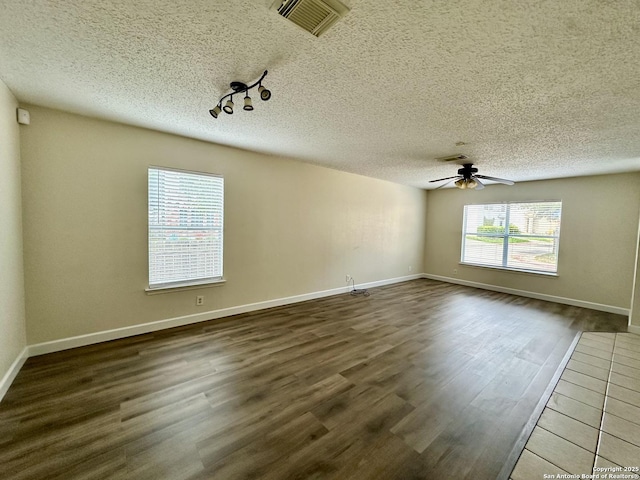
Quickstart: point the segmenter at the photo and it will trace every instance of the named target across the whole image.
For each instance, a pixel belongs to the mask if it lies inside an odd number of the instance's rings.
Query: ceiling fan
[[[445,183],[437,187],[436,189],[440,189],[455,180],[456,187],[462,189],[475,189],[479,190],[484,188],[484,185],[481,180],[487,180],[508,185],[512,185],[515,183],[510,180],[493,177],[482,175],[477,175],[478,169],[473,167],[473,164],[467,163],[462,166],[458,171],[458,175],[429,181],[431,183],[449,180]]]

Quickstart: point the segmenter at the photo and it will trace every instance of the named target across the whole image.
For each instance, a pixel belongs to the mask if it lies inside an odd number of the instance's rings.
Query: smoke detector
[[[338,20],[349,12],[349,8],[337,0],[276,0],[270,9],[278,11],[277,13],[315,36],[319,36],[323,33]]]

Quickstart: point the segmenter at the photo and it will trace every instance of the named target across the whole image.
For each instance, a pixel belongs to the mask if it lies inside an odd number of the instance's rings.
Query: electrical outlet
[[[349,283],[350,282],[352,278],[351,276],[347,274],[345,278],[346,279],[346,283]]]
[[[457,274],[458,273],[458,269],[456,268],[453,269],[453,274]]]
[[[412,272],[412,268],[411,264],[408,268],[408,271],[411,272]]]
[[[196,296],[196,306],[200,306],[204,305],[204,296],[198,295],[200,296]]]

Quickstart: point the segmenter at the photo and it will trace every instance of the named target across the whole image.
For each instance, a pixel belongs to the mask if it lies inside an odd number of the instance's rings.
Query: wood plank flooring
[[[427,280],[414,281],[372,289],[370,297],[355,297],[345,294],[28,359],[0,406],[0,477],[4,479],[393,479],[495,479],[508,460],[511,451],[578,331],[626,331],[627,317]]]

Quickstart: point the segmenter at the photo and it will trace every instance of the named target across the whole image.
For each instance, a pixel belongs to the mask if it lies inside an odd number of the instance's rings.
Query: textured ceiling
[[[487,0],[398,1],[348,0],[351,11],[320,38],[314,37],[270,10],[272,0],[228,1],[204,0],[90,0],[44,1],[0,0],[0,76],[20,101],[141,126],[261,152],[283,155],[338,169],[430,189],[428,180],[455,174],[456,165],[439,163],[434,158],[455,153],[467,154],[483,174],[519,181],[640,170],[640,3],[636,0],[558,0],[527,2]],[[208,113],[233,80],[252,82],[266,69],[270,71],[264,83],[274,93],[270,102],[261,102],[253,94],[255,110],[212,118]]]

